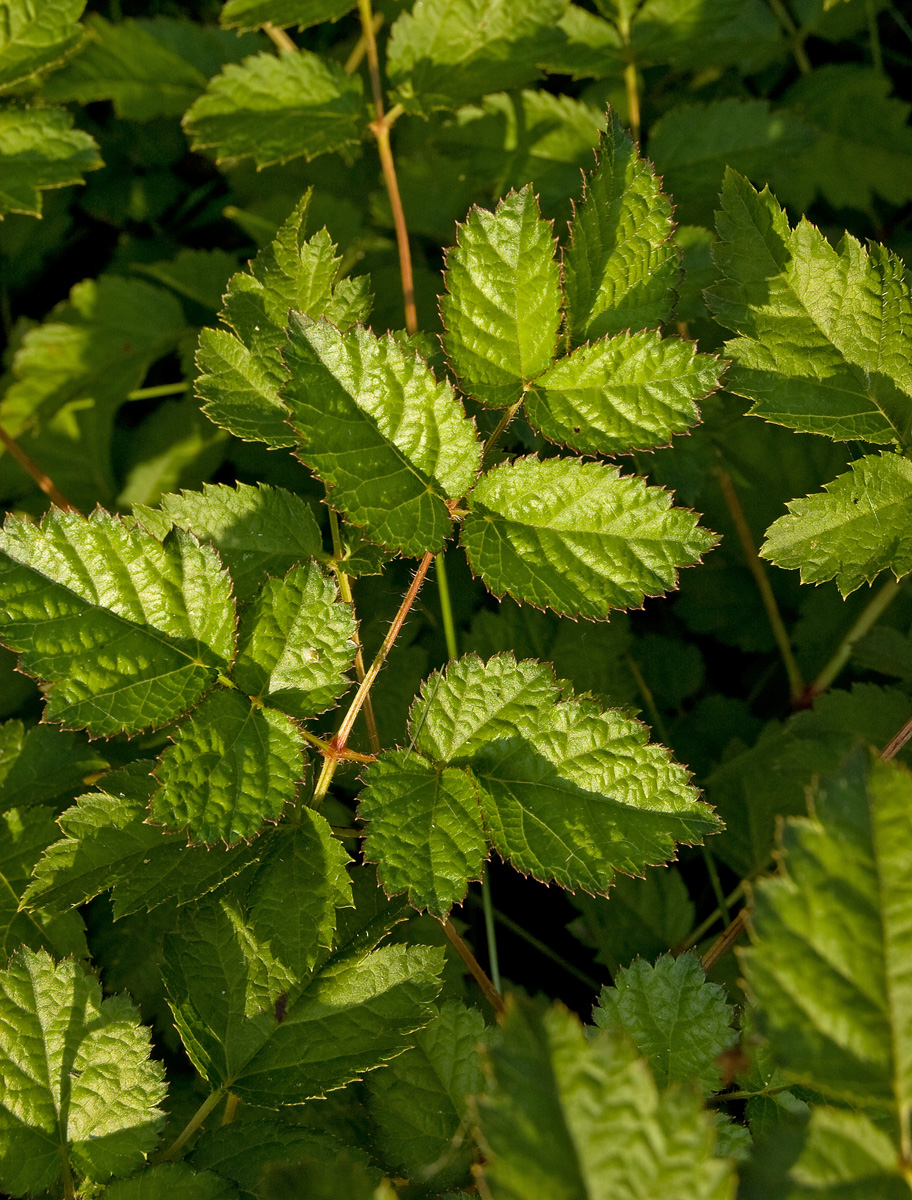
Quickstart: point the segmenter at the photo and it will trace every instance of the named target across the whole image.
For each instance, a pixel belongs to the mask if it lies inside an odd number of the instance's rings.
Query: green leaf
[[[612,608],[639,607],[646,595],[659,595],[677,585],[677,568],[695,563],[715,543],[715,535],[697,526],[697,518],[689,511],[672,507],[670,494],[606,464],[569,459],[540,461],[531,457],[495,467],[484,475],[468,498],[470,511],[460,534],[472,568],[495,595],[511,594],[514,598],[564,614],[604,620]]]
[[[561,315],[560,269],[555,259],[551,224],[540,219],[538,203],[530,187],[502,199],[494,213],[475,208],[459,231],[457,245],[447,253],[446,292],[440,303],[446,353],[463,390],[492,407],[506,407],[522,397],[526,385],[553,363]]]
[[[179,296],[216,313],[221,308],[226,288],[238,265],[237,255],[223,250],[201,250],[183,248],[172,258],[154,262],[133,264],[133,270],[174,292]]]
[[[118,1180],[108,1186],[102,1194],[104,1200],[237,1200],[239,1193],[234,1184],[212,1172],[196,1172],[184,1162],[174,1163],[160,1163],[127,1180]]]
[[[395,750],[385,752],[365,773],[359,804],[359,818],[368,822],[364,852],[367,861],[376,862],[381,883],[390,895],[407,891],[412,904],[442,918],[465,896],[469,879],[479,879],[487,849],[476,790],[466,772],[435,766],[419,755]]]
[[[439,1191],[464,1182],[477,1151],[467,1131],[467,1097],[478,1095],[485,1089],[478,1049],[485,1029],[482,1015],[475,1009],[468,1009],[458,1000],[448,1000],[432,1021],[416,1035],[416,1044],[382,1070],[368,1077],[368,1105],[377,1129],[379,1147],[387,1165],[415,1181]]]
[[[304,1185],[305,1172],[313,1161],[328,1162],[335,1167],[342,1159],[359,1161],[369,1170],[367,1156],[333,1137],[302,1125],[272,1120],[246,1119],[204,1131],[194,1146],[191,1159],[194,1165],[216,1171],[221,1176],[234,1180],[249,1193],[262,1194],[262,1184],[275,1167],[293,1164],[298,1174],[298,1182]]]
[[[767,189],[759,195],[746,180],[729,171],[723,190],[715,257],[723,279],[706,295],[718,322],[742,336],[726,344],[726,352],[733,360],[726,386],[753,401],[752,413],[795,429],[825,434],[838,440],[856,439],[905,445],[912,441],[912,359],[905,327],[912,316],[912,301],[901,261],[882,247],[872,245],[867,252],[848,234],[834,250],[816,228],[805,221],[790,231],[786,216]]]
[[[84,173],[103,167],[97,144],[90,135],[73,127],[73,116],[64,110],[55,108],[22,108],[8,107],[0,111],[0,163],[2,167],[2,181],[0,185],[0,218],[8,212],[40,216],[42,212],[41,190],[84,183]]]
[[[722,366],[713,356],[696,354],[693,343],[661,338],[657,332],[645,331],[635,334],[622,334],[578,348],[537,378],[524,399],[529,422],[550,440],[583,452],[609,454],[653,447],[668,441],[674,433],[682,433],[700,419],[696,402],[718,387]]]
[[[640,64],[670,63],[679,71],[703,67],[737,64],[747,73],[757,64],[751,60],[759,54],[761,65],[782,38],[778,23],[764,5],[753,0],[646,0],[637,10],[631,25],[631,50],[634,60]],[[757,41],[772,43],[772,47],[758,50]]]
[[[826,485],[826,492],[789,502],[789,515],[779,519],[770,528],[760,554],[784,568],[800,568],[802,583],[820,583],[836,577],[840,592],[844,597],[865,583],[870,583],[885,569],[891,570],[898,579],[912,571],[912,540],[910,536],[910,516],[912,512],[912,463],[897,453],[855,459],[849,472]]]
[[[6,1083],[0,1103],[0,1186],[16,1195],[54,1187],[71,1166],[92,1180],[105,1181],[111,1174],[124,1175],[139,1167],[156,1142],[162,1116],[157,1106],[165,1094],[162,1065],[149,1059],[149,1031],[138,1024],[136,1011],[125,996],[103,999],[98,981],[73,959],[56,965],[46,953],[21,949],[0,977],[0,1075]]]
[[[539,64],[548,57],[550,50],[565,41],[557,27],[567,7],[567,0],[539,0],[533,5],[518,0],[419,0],[410,12],[400,15],[393,26],[387,52],[387,69],[395,100],[409,112],[426,114],[436,108],[455,108],[486,93],[520,87],[540,77]]]
[[[571,224],[571,243],[564,255],[564,276],[569,324],[574,344],[609,334],[658,326],[669,319],[680,274],[680,256],[671,240],[673,228],[671,201],[660,191],[659,182],[649,163],[639,157],[633,141],[613,113],[599,146],[597,168],[586,175],[584,198]]]
[[[241,66],[230,64],[210,82],[205,93],[195,101],[183,119],[193,149],[213,149],[218,161],[251,156],[259,168],[301,157],[309,159],[360,141],[366,119],[361,78],[358,74],[346,75],[340,65],[305,50],[276,57],[266,53],[249,57]]]
[[[571,2],[559,23],[559,28],[566,40],[549,51],[542,65],[547,72],[569,75],[573,78],[607,78],[623,74],[624,64],[621,39],[616,26]]]
[[[0,726],[0,811],[50,802],[71,796],[95,775],[109,766],[107,760],[88,744],[84,736],[41,724],[32,727],[26,731],[20,721],[9,721]]]
[[[293,803],[303,774],[302,737],[293,722],[282,713],[253,704],[240,692],[220,687],[210,694],[177,729],[155,772],[162,787],[152,800],[152,817],[171,831],[186,830],[193,841],[210,845],[221,840],[230,844],[256,836],[265,822],[278,820],[286,804]]]
[[[383,546],[414,555],[440,550],[452,524],[446,500],[460,498],[472,485],[480,465],[480,448],[475,429],[448,384],[438,382],[418,355],[405,352],[391,336],[380,339],[360,326],[343,335],[326,320],[314,321],[306,316],[292,314],[286,359],[292,378],[285,391],[292,423],[301,440],[298,453],[303,462],[332,487],[331,502]]]
[[[55,685],[49,692],[45,719],[78,725],[105,736],[164,725],[192,705],[234,655],[234,613],[229,583],[214,552],[178,530],[163,543],[98,509],[88,520],[75,513],[51,510],[39,525],[9,516],[0,535],[0,635],[8,646],[20,653],[22,669]]]
[[[85,0],[46,0],[38,6],[25,0],[9,0],[4,6],[2,29],[0,33],[0,89],[6,89],[40,71],[52,69],[60,64],[78,47],[84,33],[78,22],[85,6]]]
[[[693,1093],[674,1088],[659,1092],[646,1063],[637,1058],[630,1044],[605,1031],[588,1041],[577,1018],[558,1005],[544,1012],[510,996],[502,1043],[489,1052],[493,1088],[479,1102],[481,1133],[486,1152],[484,1178],[494,1200],[518,1197],[528,1200],[581,1200],[596,1196],[661,1196],[670,1200],[728,1200],[735,1187],[730,1165],[713,1155],[715,1137],[712,1124]]]
[[[659,1086],[696,1080],[707,1095],[717,1091],[721,1081],[720,1055],[734,1043],[738,1035],[732,1027],[734,1012],[720,985],[707,982],[703,969],[695,953],[690,951],[675,958],[668,954],[661,956],[653,966],[641,958],[616,975],[613,987],[603,988],[592,1018],[597,1026],[626,1032],[648,1061]]]
[[[301,29],[327,21],[335,21],[357,6],[357,0],[227,0],[218,19],[224,27],[245,30],[258,28],[267,22],[278,28],[294,26]]]

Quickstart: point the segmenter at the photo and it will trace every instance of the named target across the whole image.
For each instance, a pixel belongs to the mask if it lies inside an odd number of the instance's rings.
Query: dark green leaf
[[[84,182],[84,173],[98,169],[103,165],[96,143],[90,135],[73,127],[73,115],[59,108],[20,108],[11,107],[0,110],[0,163],[2,170],[0,181],[0,218],[7,213],[22,213],[40,217],[42,211],[41,191]]]

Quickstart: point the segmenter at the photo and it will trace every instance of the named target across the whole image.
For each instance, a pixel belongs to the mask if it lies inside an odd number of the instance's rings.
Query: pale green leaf
[[[221,24],[226,27],[247,30],[257,28],[268,22],[275,27],[284,28],[292,26],[302,29],[327,21],[336,21],[357,5],[357,0],[226,0],[219,18]]]
[[[98,980],[73,959],[56,964],[44,953],[21,949],[0,977],[0,1184],[15,1195],[56,1187],[66,1163],[92,1180],[105,1181],[111,1174],[124,1175],[138,1168],[156,1143],[162,1115],[157,1106],[165,1094],[162,1065],[149,1059],[149,1030],[138,1024],[136,1011],[125,996],[103,999]]]
[[[3,7],[2,20],[0,24],[0,89],[6,89],[35,73],[58,66],[78,47],[83,35],[79,20],[85,6],[85,0],[44,0],[37,4],[28,0],[7,0]]]
[[[396,100],[409,111],[426,114],[436,108],[455,108],[488,93],[522,86],[540,77],[539,65],[564,39],[558,25],[567,7],[567,0],[538,0],[533,6],[522,0],[417,0],[411,11],[400,15],[393,26],[387,52],[387,72]]]
[[[696,354],[694,344],[674,339],[662,339],[656,331],[632,334],[622,334],[580,347],[537,378],[525,397],[526,412],[532,425],[548,439],[582,452],[609,454],[649,448],[667,442],[674,433],[682,433],[700,419],[696,402],[718,387],[722,367],[714,356]]]
[[[237,1200],[238,1190],[233,1183],[212,1172],[204,1171],[195,1171],[185,1163],[160,1163],[127,1180],[118,1180],[109,1185],[102,1194],[102,1200]]]
[[[468,1168],[478,1153],[468,1129],[467,1098],[481,1094],[485,1087],[478,1048],[485,1030],[483,1016],[475,1009],[467,1009],[459,1000],[448,1000],[432,1021],[416,1035],[415,1045],[382,1070],[368,1077],[368,1105],[377,1129],[379,1147],[387,1165],[410,1179],[438,1191],[467,1182]]]
[[[264,53],[246,59],[242,65],[229,64],[210,82],[205,93],[195,101],[184,117],[184,125],[194,149],[213,149],[218,162],[251,156],[259,168],[303,156],[306,160],[360,141],[367,118],[360,75],[348,75],[333,61],[304,50],[278,57]]]
[[[511,594],[514,598],[564,614],[604,620],[612,608],[639,607],[646,595],[658,595],[676,586],[678,568],[695,563],[715,543],[715,535],[697,526],[697,518],[691,511],[671,507],[672,495],[633,476],[622,476],[618,468],[606,464],[569,459],[540,461],[530,457],[496,467],[485,474],[468,498],[470,512],[460,532],[472,568],[495,595]]]
[[[901,260],[875,244],[867,252],[848,234],[835,250],[807,220],[791,231],[785,214],[767,189],[759,195],[746,180],[730,171],[726,176],[718,222],[720,238],[713,251],[722,277],[706,298],[719,323],[742,336],[726,343],[726,352],[734,361],[727,377],[727,387],[755,402],[750,412],[795,429],[825,434],[833,438],[908,444],[912,438],[912,357],[907,329],[912,317],[912,300]]]
[[[51,683],[45,718],[83,727],[102,735],[163,725],[190,707],[234,656],[234,612],[229,582],[214,552],[177,530],[163,543],[98,509],[88,520],[75,513],[51,510],[39,525],[9,516],[0,535],[0,638],[19,654],[23,670]]]
[[[40,724],[25,730],[21,722],[15,719],[0,726],[0,811],[16,807],[25,807],[68,798],[81,789],[84,783],[108,767],[108,760],[81,735]]]
[[[300,437],[299,458],[332,487],[331,501],[374,540],[410,555],[440,550],[452,524],[446,500],[460,498],[474,482],[480,463],[480,448],[475,429],[448,383],[438,383],[424,362],[414,353],[406,353],[390,335],[380,339],[360,326],[343,335],[329,323],[293,313],[286,359],[292,377],[284,393],[291,415],[290,420]]]
[[[912,571],[912,463],[897,453],[855,459],[849,472],[826,485],[827,491],[788,503],[789,515],[778,519],[768,530],[761,554],[783,568],[800,569],[802,583],[820,583],[835,578],[844,597],[888,568],[899,578]]]
[[[674,289],[680,277],[680,256],[671,240],[673,228],[671,201],[662,193],[651,165],[638,156],[636,146],[613,113],[607,130],[599,144],[597,168],[586,176],[585,194],[571,225],[571,243],[564,256],[564,275],[569,323],[574,344],[613,333],[658,326],[670,318],[674,300]]]
[[[730,1164],[715,1157],[713,1124],[693,1093],[675,1088],[659,1091],[646,1063],[638,1058],[629,1043],[605,1031],[588,1041],[577,1018],[558,1005],[544,1012],[510,997],[502,1042],[489,1052],[493,1087],[479,1102],[481,1134],[485,1150],[484,1178],[493,1200],[588,1200],[592,1197],[649,1196],[672,1200],[732,1200],[735,1183]]]
[[[465,897],[468,881],[480,876],[487,849],[476,790],[470,778],[462,771],[434,766],[419,754],[396,750],[386,752],[364,773],[365,786],[359,797],[359,818],[368,822],[364,850],[367,861],[377,862],[379,878],[389,895],[407,891],[412,904],[444,918],[454,903],[458,903]]]
[[[73,115],[59,108],[8,108],[0,110],[0,218],[7,213],[23,213],[40,217],[42,210],[41,190],[84,182],[84,173],[103,167],[97,144],[90,135],[79,129],[73,129]]]
[[[446,292],[440,303],[446,353],[464,391],[492,407],[507,407],[523,396],[524,386],[553,363],[561,314],[560,270],[555,258],[551,224],[540,219],[538,203],[530,187],[503,199],[493,214],[477,207],[459,231],[457,246],[447,253]]]
[[[721,1080],[720,1056],[738,1037],[732,1026],[734,1012],[721,986],[708,982],[696,954],[690,951],[675,958],[668,954],[662,956],[652,965],[642,958],[616,974],[613,987],[603,988],[592,1018],[597,1026],[626,1032],[649,1062],[656,1080],[660,1085],[695,1080],[707,1094],[718,1091]]]
[[[284,714],[254,704],[240,692],[219,687],[208,696],[173,734],[173,744],[164,751],[155,772],[162,786],[152,802],[152,817],[171,831],[186,830],[194,841],[210,845],[222,840],[229,844],[256,836],[265,822],[278,820],[286,804],[293,803],[303,775],[303,740],[295,724]]]

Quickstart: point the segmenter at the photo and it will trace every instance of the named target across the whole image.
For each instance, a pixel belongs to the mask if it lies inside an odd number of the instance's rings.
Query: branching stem
[[[349,75],[354,74],[360,65],[367,51],[367,37],[363,31],[356,44],[344,65],[344,72]],[[384,23],[384,17],[382,13],[376,13],[373,19],[373,33],[375,38]]]
[[[867,634],[901,590],[901,582],[891,577],[872,598],[840,642],[827,664],[807,690],[807,702],[812,703],[814,699],[828,689],[848,662],[858,641]]]
[[[783,0],[769,0],[770,7],[788,37],[791,47],[792,53],[798,67],[802,74],[810,74],[813,69],[804,47],[804,37],[792,17]]]
[[[0,425],[0,439],[6,449],[18,463],[57,507],[66,511],[79,511],[66,498],[53,482],[38,466],[22,448],[17,441],[13,438]]]

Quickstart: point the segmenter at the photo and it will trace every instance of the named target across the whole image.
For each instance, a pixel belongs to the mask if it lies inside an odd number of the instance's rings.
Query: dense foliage
[[[0,1187],[8,1195],[120,1200],[389,1200],[402,1198],[884,1200],[912,1197],[912,777],[904,762],[912,712],[912,300],[903,257],[912,251],[912,24],[901,4],[855,0],[136,0],[0,1],[0,308],[7,344],[0,410],[0,674]]]

